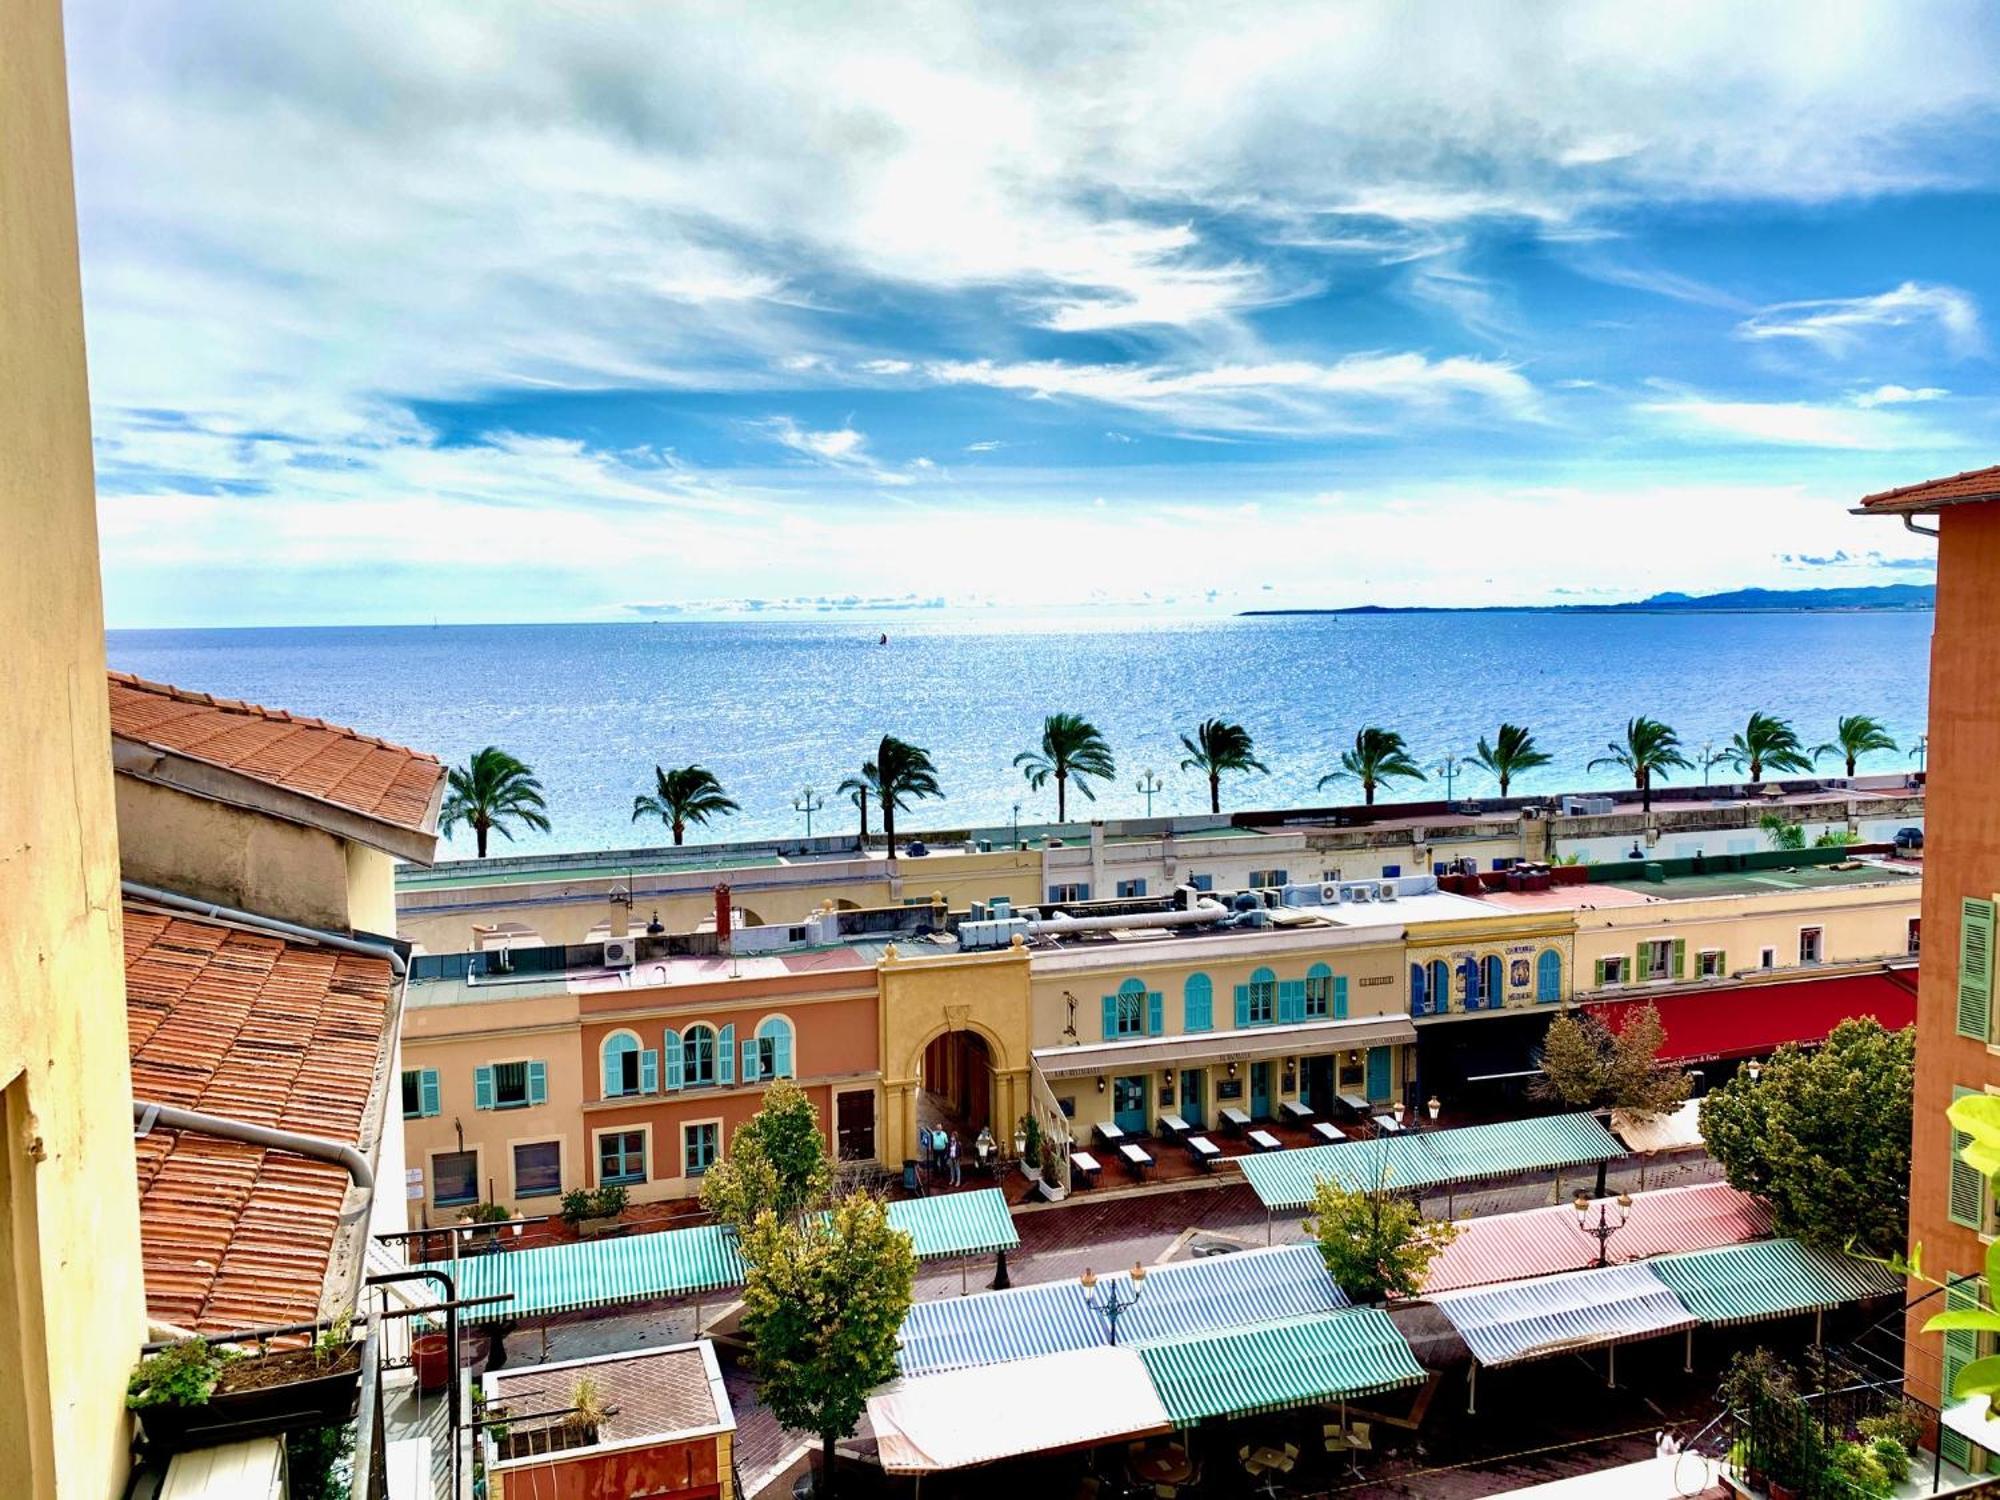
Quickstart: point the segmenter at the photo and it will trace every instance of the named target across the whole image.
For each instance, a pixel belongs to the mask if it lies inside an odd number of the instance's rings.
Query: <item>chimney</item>
[[[731,887],[726,883],[718,883],[714,889],[716,931],[719,943],[726,947],[730,940],[732,929]]]

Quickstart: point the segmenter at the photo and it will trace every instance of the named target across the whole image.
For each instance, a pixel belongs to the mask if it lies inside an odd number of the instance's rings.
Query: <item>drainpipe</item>
[[[136,1099],[132,1108],[140,1136],[157,1126],[242,1142],[336,1163],[347,1171],[354,1184],[372,1199],[376,1183],[371,1164],[354,1146],[318,1137]],[[366,1201],[356,1213],[367,1210]]]
[[[331,949],[384,959],[398,977],[406,976],[406,965],[402,954],[392,946],[332,933],[125,880],[120,886],[124,894],[134,899],[218,920],[233,921],[317,944]]]

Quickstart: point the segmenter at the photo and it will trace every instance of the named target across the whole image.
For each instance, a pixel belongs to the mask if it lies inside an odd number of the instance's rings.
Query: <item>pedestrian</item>
[[[947,1150],[950,1184],[955,1187],[962,1185],[962,1170],[960,1156],[960,1141],[955,1131],[949,1135]]]

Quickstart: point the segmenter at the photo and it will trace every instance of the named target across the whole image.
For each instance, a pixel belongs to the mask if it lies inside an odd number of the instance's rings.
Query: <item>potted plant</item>
[[[253,1425],[267,1431],[290,1431],[344,1423],[353,1417],[357,1398],[361,1351],[344,1316],[320,1334],[312,1345],[245,1355],[197,1339],[185,1340],[142,1360],[128,1383],[127,1406],[138,1413],[149,1443],[166,1452],[212,1444],[224,1431]]]
[[[491,1249],[497,1245],[499,1232],[495,1226],[512,1218],[509,1207],[495,1202],[483,1202],[463,1209],[459,1217],[461,1222],[478,1226],[471,1237],[471,1245],[476,1249]]]
[[[628,1202],[627,1189],[617,1185],[607,1185],[594,1190],[574,1189],[562,1196],[561,1218],[580,1235],[586,1237],[615,1229]]]
[[[1031,1112],[1022,1117],[1020,1124],[1020,1133],[1023,1144],[1021,1166],[1023,1173],[1031,1180],[1040,1180],[1043,1168],[1042,1161],[1043,1133],[1038,1117]]]

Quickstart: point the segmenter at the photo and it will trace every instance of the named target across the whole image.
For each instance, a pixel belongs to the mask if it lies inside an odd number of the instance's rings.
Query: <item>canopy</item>
[[[989,1253],[1016,1248],[1020,1241],[1004,1193],[996,1187],[891,1202],[886,1206],[889,1224],[910,1234],[919,1260]]]
[[[1333,1311],[1346,1307],[1349,1301],[1333,1282],[1315,1245],[1294,1245],[1232,1253],[1148,1269],[1139,1296],[1119,1318],[1119,1343],[1133,1345]],[[913,1304],[902,1328],[899,1367],[906,1376],[1031,1358],[1106,1343],[1109,1333],[1102,1315],[1089,1306],[1077,1281],[1068,1280]],[[1133,1297],[1130,1271],[1099,1277],[1099,1296]]]
[[[1905,1282],[1880,1265],[1806,1246],[1793,1239],[1780,1239],[1667,1257],[1649,1263],[1658,1276],[1704,1324],[1738,1324],[1838,1306],[1868,1298],[1899,1294]]]
[[[1624,1149],[1590,1114],[1575,1113],[1453,1129],[1425,1131],[1326,1146],[1298,1148],[1242,1157],[1236,1162],[1265,1207],[1276,1210],[1300,1209],[1311,1203],[1319,1181],[1333,1181],[1352,1191],[1382,1185],[1401,1191],[1613,1160],[1626,1154]]]
[[[1660,997],[1656,1004],[1665,1031],[1660,1060],[1680,1063],[1768,1054],[1785,1042],[1823,1042],[1841,1020],[1871,1015],[1892,1031],[1914,1023],[1917,991],[1909,970],[1880,969],[1856,974],[1681,992]],[[1588,1007],[1609,1026],[1619,1030],[1631,1009],[1647,1000],[1620,1000]]]
[[[921,1473],[962,1468],[1026,1454],[1135,1438],[1169,1429],[1169,1417],[1138,1353],[1130,1348],[1102,1346],[890,1383],[868,1398],[868,1410],[884,1470],[894,1473]]]
[[[1210,1417],[1239,1415],[1339,1400],[1421,1383],[1427,1376],[1385,1313],[1375,1308],[1356,1308],[1301,1320],[1144,1346],[1139,1352],[1173,1422],[1185,1426]]]
[[[1472,1286],[1517,1280],[1590,1266],[1599,1252],[1596,1239],[1580,1231],[1576,1210],[1567,1204],[1469,1220],[1429,1268],[1424,1287],[1426,1294]],[[1609,1202],[1602,1206],[1613,1224],[1623,1217],[1624,1226],[1608,1245],[1617,1261],[1635,1261],[1661,1254],[1735,1245],[1770,1233],[1770,1212],[1762,1202],[1721,1182],[1647,1192],[1634,1196],[1627,1210]],[[1600,1207],[1593,1203],[1584,1222],[1595,1226]]]
[[[1700,1128],[1701,1100],[1692,1098],[1670,1113],[1649,1115],[1621,1109],[1612,1110],[1611,1130],[1634,1153],[1651,1155],[1660,1152],[1700,1147],[1705,1143]]]
[[[1493,1287],[1442,1293],[1430,1301],[1446,1316],[1481,1366],[1497,1367],[1585,1348],[1650,1337],[1692,1327],[1696,1320],[1646,1263],[1567,1273]]]

